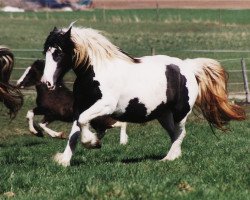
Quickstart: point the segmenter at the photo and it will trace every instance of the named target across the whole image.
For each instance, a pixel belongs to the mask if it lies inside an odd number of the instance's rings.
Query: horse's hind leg
[[[181,145],[184,138],[186,134],[185,125],[186,119],[187,117],[184,118],[181,122],[175,123],[174,120],[172,112],[169,112],[160,118],[158,120],[163,127],[163,128],[167,130],[170,136],[172,144],[170,149],[166,156],[162,159],[163,161],[170,160],[174,160],[179,157],[181,156]]]
[[[48,123],[49,122],[44,121],[41,123],[39,123],[39,126],[48,134],[52,137],[57,138],[65,138],[65,136],[63,132],[57,132],[47,127]]]

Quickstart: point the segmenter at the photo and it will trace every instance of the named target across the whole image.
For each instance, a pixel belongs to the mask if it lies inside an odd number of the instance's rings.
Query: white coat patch
[[[19,85],[24,79],[29,72],[31,68],[31,66],[29,66],[24,72],[22,76],[17,80],[17,85]]]
[[[49,49],[46,53],[46,58],[44,71],[43,76],[41,80],[41,81],[45,83],[49,82],[51,86],[54,86],[55,84],[53,78],[54,75],[57,68],[57,62],[54,61],[53,57],[52,53],[53,54],[56,49],[54,48],[49,48]]]

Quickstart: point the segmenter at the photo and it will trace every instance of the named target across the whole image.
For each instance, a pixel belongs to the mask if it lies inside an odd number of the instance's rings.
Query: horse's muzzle
[[[54,90],[55,89],[55,85],[53,85],[48,81],[46,81],[46,84],[49,90]]]

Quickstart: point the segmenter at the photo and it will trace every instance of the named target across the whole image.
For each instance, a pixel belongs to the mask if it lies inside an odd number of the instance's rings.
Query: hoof
[[[171,155],[168,155],[162,159],[160,160],[163,161],[173,161],[181,156],[181,154],[173,155],[169,154]]]
[[[128,141],[121,141],[120,144],[123,145],[127,145]]]
[[[70,166],[70,161],[63,158],[63,153],[57,153],[54,157],[54,161],[60,165],[62,165],[64,167]]]
[[[56,138],[61,139],[66,139],[67,138],[65,133],[63,132],[59,132],[59,133],[56,137]]]
[[[30,131],[31,134],[36,136],[39,137],[44,137],[43,132],[39,130],[39,131],[36,132]]]
[[[128,137],[124,138],[121,138],[120,141],[121,146],[122,145],[126,145],[128,142]]]
[[[93,143],[91,142],[82,143],[83,146],[88,149],[100,149],[101,147],[101,142],[102,141],[98,140],[97,141]]]

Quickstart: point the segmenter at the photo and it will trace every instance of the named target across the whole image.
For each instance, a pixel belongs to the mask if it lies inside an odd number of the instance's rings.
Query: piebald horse
[[[79,133],[81,131],[81,139],[83,143],[93,144],[98,141],[97,136],[88,130],[89,122],[99,116],[110,115],[117,120],[128,122],[141,123],[156,119],[168,133],[172,141],[172,145],[169,151],[163,160],[174,160],[181,155],[181,144],[186,134],[185,126],[186,120],[195,104],[199,107],[207,121],[221,130],[231,120],[243,120],[246,118],[244,110],[238,106],[230,103],[227,98],[227,92],[226,88],[227,80],[227,75],[225,71],[218,62],[212,59],[202,58],[190,59],[182,60],[178,58],[161,55],[134,58],[124,52],[112,43],[98,31],[88,28],[71,27],[69,28],[57,29],[56,27],[51,31],[46,40],[44,46],[44,52],[46,59],[44,73],[42,79],[47,85],[49,89],[53,90],[57,82],[66,72],[72,68],[76,74],[76,78],[73,89],[74,97],[74,110],[75,116],[72,128],[67,145],[63,153],[59,153],[54,157],[55,161],[64,166],[69,166],[76,144]]]

